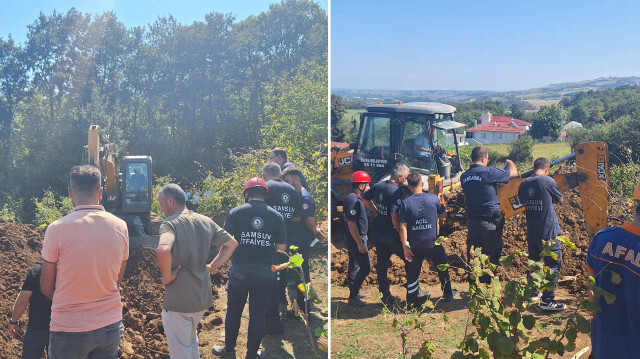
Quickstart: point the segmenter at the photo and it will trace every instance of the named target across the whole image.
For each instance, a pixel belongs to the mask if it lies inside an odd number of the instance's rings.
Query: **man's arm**
[[[307,228],[310,232],[314,233],[316,237],[320,240],[324,240],[325,238],[324,234],[323,233],[320,228],[316,225],[315,219],[312,217],[304,217],[304,223]]]
[[[404,253],[405,258],[408,262],[412,262],[413,257],[413,253],[408,245],[407,230],[407,224],[403,222],[400,222],[399,225],[400,230],[399,231],[400,238],[402,245]]]
[[[174,270],[171,270],[172,259],[171,252],[171,246],[163,244],[159,244],[156,250],[158,264],[162,278],[162,284],[167,286],[173,282],[177,276],[177,274],[181,267],[179,264]]]
[[[218,253],[214,259],[207,266],[209,270],[210,274],[212,274],[217,271],[220,267],[230,259],[233,253],[239,244],[233,237],[222,244]]]
[[[513,161],[509,159],[507,159],[506,162],[507,167],[506,169],[510,171],[510,179],[518,177],[517,167]]]
[[[55,288],[56,277],[57,269],[57,264],[48,262],[43,260],[41,271],[41,276],[40,280],[41,292],[47,297],[52,300]]]
[[[119,274],[118,273],[117,285],[120,286],[122,282],[126,266],[127,262],[126,260],[121,262],[121,266]]]
[[[391,217],[394,228],[399,232],[400,230],[400,223],[398,218],[399,216],[397,212],[391,212]]]
[[[18,322],[20,318],[24,312],[26,308],[29,303],[29,300],[32,294],[32,291],[22,290],[18,295],[14,304],[10,321],[13,322]],[[13,338],[17,339],[17,336],[19,328],[19,323],[14,324],[9,324],[9,333]]]
[[[370,210],[372,212],[377,214],[378,212],[378,211],[375,205],[372,200],[370,200],[364,199],[363,202],[366,208]]]
[[[352,220],[348,220],[347,223],[351,237],[353,238],[357,245],[360,253],[366,253],[367,249],[363,242],[358,230],[357,226],[356,221]]]

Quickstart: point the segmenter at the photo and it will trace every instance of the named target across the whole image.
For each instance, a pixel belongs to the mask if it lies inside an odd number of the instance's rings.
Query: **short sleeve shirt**
[[[393,226],[391,214],[391,210],[393,203],[395,192],[400,188],[394,182],[390,181],[378,182],[368,190],[361,196],[366,200],[373,200],[378,212],[377,216],[373,219],[372,232],[374,233],[382,239],[389,239],[397,237],[397,232]]]
[[[427,149],[431,149],[431,145],[429,143],[428,138],[425,132],[422,132],[416,136],[414,140],[414,144],[417,146],[421,146]],[[416,155],[421,156],[428,156],[431,155],[427,152],[419,150],[416,150]]]
[[[288,240],[293,244],[298,246],[303,245],[307,245],[315,239],[315,232],[310,231],[306,225],[304,219],[309,217],[313,218],[315,214],[315,204],[311,195],[304,187],[299,194],[301,211],[300,213],[301,219],[299,222],[293,222],[294,232],[294,237]]]
[[[465,200],[467,215],[470,219],[476,219],[491,220],[495,212],[500,210],[499,201],[497,195],[497,183],[508,183],[510,176],[510,170],[503,170],[493,167],[488,167],[478,164],[474,164],[466,171],[461,175],[460,179],[465,196]]]
[[[32,292],[29,301],[29,316],[27,328],[35,330],[49,329],[52,303],[50,299],[45,296],[41,291],[40,283],[41,273],[41,263],[29,269],[21,290]]]
[[[343,211],[345,215],[347,221],[355,221],[358,231],[361,236],[366,234],[368,230],[368,222],[366,209],[363,203],[363,200],[354,192],[350,192],[345,198],[343,202]],[[352,237],[347,224],[345,222],[346,229],[345,233],[345,237],[354,240]]]
[[[520,200],[526,207],[527,231],[527,240],[531,242],[546,239],[554,238],[560,235],[561,231],[554,207],[553,202],[557,202],[562,199],[562,195],[557,186],[555,181],[552,177],[546,176],[533,175],[522,182],[519,187],[518,196]]]
[[[399,219],[400,223],[406,223],[407,229],[407,239],[412,249],[413,248],[429,249],[434,247],[437,236],[437,223],[439,214],[444,213],[445,208],[436,195],[428,193],[420,193],[407,197],[400,206]]]
[[[42,249],[42,257],[45,261],[56,264],[55,288],[52,301],[50,330],[62,332],[81,332],[95,330],[122,320],[122,303],[117,281],[123,261],[127,261],[129,254],[129,241],[126,223],[112,214],[105,211],[100,205],[75,206],[74,211],[49,225],[46,231]]]
[[[300,217],[300,202],[299,195],[293,186],[279,179],[267,181],[268,191],[266,202],[268,205],[280,213],[284,219],[287,232],[287,237],[291,237],[290,240],[295,236],[294,226],[292,225],[294,217]]]
[[[251,201],[231,210],[223,227],[238,240],[238,246],[232,256],[231,260],[234,265],[245,265],[268,266],[274,263],[274,257],[276,252],[275,245],[287,243],[286,231],[284,221],[280,213],[275,210],[262,201]]]
[[[400,186],[394,193],[392,200],[391,211],[393,213],[399,213],[400,209],[400,205],[401,205],[403,200],[412,195],[412,194],[408,188],[408,187],[404,186]]]
[[[600,231],[592,240],[587,253],[587,263],[588,267],[595,277],[596,286],[615,295],[615,300],[612,304],[608,304],[601,295],[597,300],[598,305],[602,308],[602,312],[596,312],[592,324],[591,340],[593,348],[593,353],[596,358],[628,358],[633,353],[637,353],[637,343],[640,336],[640,326],[637,321],[640,316],[640,263],[640,228],[626,222],[622,227],[614,227]],[[612,272],[618,274],[623,280],[616,285],[612,280]]]
[[[183,313],[192,313],[207,309],[213,306],[210,274],[206,266],[211,245],[220,246],[232,238],[230,234],[225,231],[210,218],[188,210],[184,210],[165,219],[160,226],[160,235],[159,244],[170,246],[172,259],[171,269],[181,265],[180,269],[175,280],[166,287],[163,309]]]

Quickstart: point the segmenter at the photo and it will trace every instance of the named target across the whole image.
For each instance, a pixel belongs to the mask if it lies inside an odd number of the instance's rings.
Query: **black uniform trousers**
[[[391,256],[395,254],[404,261],[404,254],[402,246],[399,239],[392,241],[382,241],[377,238],[372,241],[376,249],[377,262],[376,265],[376,271],[378,282],[378,288],[383,297],[390,296],[390,283],[388,279],[388,269],[391,263]]]
[[[543,260],[544,264],[552,270],[553,270],[556,275],[553,281],[554,283],[554,290],[548,291],[544,290],[540,301],[545,302],[553,301],[555,297],[555,287],[557,283],[562,261],[562,248],[559,242],[552,240],[556,243],[552,243],[551,250],[557,255],[557,260],[555,260],[549,256],[545,256]],[[541,239],[536,241],[528,241],[528,249],[529,259],[536,261],[540,261],[540,253],[544,250]]]
[[[247,358],[255,358],[266,329],[266,318],[267,306],[272,292],[273,274],[269,266],[237,265],[233,264],[229,271],[227,310],[225,322],[225,346],[227,350],[235,349],[243,310],[248,296],[249,302],[249,322],[247,344]]]
[[[364,281],[370,272],[371,268],[371,263],[368,250],[364,253],[359,252],[357,244],[352,238],[345,236],[345,245],[348,250],[349,259],[348,266],[348,284],[350,291],[349,299],[353,299],[357,298],[361,287]],[[365,247],[367,247],[367,239],[366,235],[362,235],[361,238],[364,243]]]
[[[471,247],[482,248],[481,252],[489,257],[489,262],[498,266],[503,246],[502,234],[503,226],[489,221],[482,221],[470,220],[468,225],[467,248],[467,261],[471,262]],[[485,275],[480,278],[480,283],[490,283],[491,279],[488,275]]]
[[[442,245],[436,245],[432,248],[412,248],[413,258],[411,262],[406,262],[407,282],[407,302],[415,302],[419,293],[419,279],[424,259],[428,259],[436,265],[445,264],[450,263]],[[438,270],[438,276],[441,284],[441,288],[445,297],[452,294],[452,288],[448,270],[444,271]]]

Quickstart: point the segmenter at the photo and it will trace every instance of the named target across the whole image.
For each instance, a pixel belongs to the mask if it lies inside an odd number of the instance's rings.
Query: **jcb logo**
[[[344,157],[340,159],[339,160],[339,166],[342,166],[347,165],[352,163],[352,157]]]
[[[605,161],[605,157],[601,155],[597,156],[597,168],[598,180],[601,181],[606,181],[606,172]]]

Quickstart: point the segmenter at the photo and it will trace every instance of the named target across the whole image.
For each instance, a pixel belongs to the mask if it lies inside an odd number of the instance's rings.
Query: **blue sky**
[[[54,11],[64,13],[73,7],[84,13],[97,14],[113,10],[119,20],[128,28],[147,25],[153,23],[157,18],[171,14],[181,23],[187,25],[197,21],[204,21],[204,16],[210,12],[229,13],[235,15],[237,22],[251,15],[256,15],[269,9],[269,4],[281,2],[278,0],[7,0],[11,2],[11,6],[4,5],[0,14],[0,37],[6,40],[10,33],[15,41],[19,43],[26,41],[27,25],[33,24],[40,12],[49,15]],[[328,11],[328,0],[315,0],[326,11]]]
[[[600,77],[640,76],[640,21],[636,18],[640,12],[640,2],[611,0],[605,1],[580,0],[468,1],[445,0],[369,1],[333,0],[331,6],[331,88],[393,89],[408,90],[522,90],[550,84],[594,79]]]

